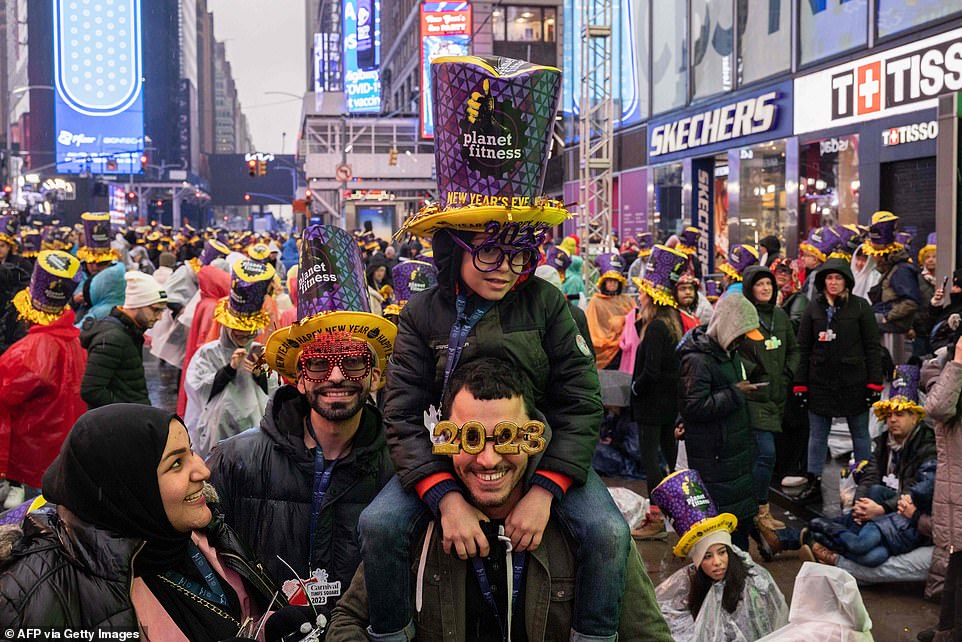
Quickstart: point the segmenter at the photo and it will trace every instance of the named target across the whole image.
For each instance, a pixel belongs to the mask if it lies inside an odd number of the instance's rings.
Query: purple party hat
[[[115,261],[120,258],[119,253],[111,247],[111,231],[110,214],[105,212],[94,213],[88,212],[81,215],[84,233],[84,246],[77,251],[77,258],[88,263],[99,263]]]
[[[716,504],[708,493],[704,483],[696,470],[686,469],[674,473],[663,479],[661,483],[651,491],[651,502],[660,507],[666,518],[670,520],[673,528],[680,538],[673,551],[676,556],[683,557],[696,551],[691,550],[702,540],[713,533],[720,532],[731,533],[737,526],[737,518],[728,512],[719,514]]]
[[[66,252],[55,250],[46,250],[40,252],[36,261],[29,286],[14,296],[13,303],[20,316],[37,325],[48,325],[59,318],[68,304],[80,279],[80,260]]]
[[[432,264],[414,260],[399,262],[390,270],[393,282],[393,300],[398,306],[398,311],[409,301],[412,295],[426,290],[437,285],[437,270]]]
[[[649,295],[656,304],[666,306],[677,307],[677,302],[674,296],[674,286],[683,274],[688,263],[688,256],[682,252],[663,245],[655,245],[650,255],[642,278],[634,277],[634,282],[640,289]]]
[[[264,308],[264,302],[270,291],[275,275],[275,270],[271,265],[251,259],[244,259],[235,263],[232,270],[230,295],[216,304],[214,315],[215,320],[229,328],[251,332],[263,329],[271,324],[271,317]]]

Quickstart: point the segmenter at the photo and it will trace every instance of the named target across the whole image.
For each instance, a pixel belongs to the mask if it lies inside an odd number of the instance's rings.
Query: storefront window
[[[733,33],[732,0],[692,0],[691,9],[692,22],[691,26],[692,58],[692,94],[696,98],[709,96],[732,89],[732,66],[734,43]]]
[[[786,175],[785,141],[777,141],[739,149],[740,168],[739,175],[739,205],[737,238],[731,240],[735,243],[757,245],[758,240],[770,234],[785,240],[789,221],[786,205],[785,179]]]
[[[856,224],[858,220],[859,174],[858,134],[849,136],[829,138],[800,146],[799,157],[799,211],[804,223],[799,226],[799,235],[806,235],[810,229],[841,224]]]
[[[799,38],[800,60],[802,65],[867,44],[868,16],[867,0],[822,0],[817,2],[799,2],[800,20]]]
[[[492,12],[492,27],[493,39],[496,41],[504,41],[506,32],[505,23],[505,7],[496,7]]]
[[[508,6],[507,11],[507,41],[512,42],[540,42],[542,38],[542,24],[541,9],[537,7],[526,7]]]
[[[683,166],[681,162],[653,167],[650,198],[651,224],[650,231],[654,233],[656,242],[662,243],[670,236],[683,230],[688,224],[689,217],[686,215],[683,194]]]
[[[957,2],[942,0],[914,0],[910,3],[903,0],[877,0],[877,23],[878,37],[883,38],[935,20],[954,13],[962,12],[962,6]]]
[[[761,3],[750,0],[738,0],[738,76],[740,85],[750,83],[786,70],[790,68],[791,32],[791,0],[771,0]]]
[[[687,2],[652,2],[652,81],[653,109],[656,113],[666,111],[684,105],[687,99],[688,62],[687,57]]]

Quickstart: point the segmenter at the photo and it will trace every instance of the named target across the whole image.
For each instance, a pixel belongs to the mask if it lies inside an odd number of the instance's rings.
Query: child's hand
[[[898,501],[898,512],[907,518],[911,519],[914,515],[916,511],[916,508],[910,494],[902,494]]]
[[[490,552],[488,541],[480,526],[480,521],[490,521],[483,513],[467,502],[459,492],[449,492],[443,496],[439,504],[443,537],[442,542],[443,550],[450,555],[453,548],[458,557],[463,560],[476,556],[487,557]]]
[[[550,515],[551,502],[553,498],[551,492],[540,486],[533,485],[509,514],[505,522],[505,535],[510,538],[515,551],[535,550],[540,544]]]

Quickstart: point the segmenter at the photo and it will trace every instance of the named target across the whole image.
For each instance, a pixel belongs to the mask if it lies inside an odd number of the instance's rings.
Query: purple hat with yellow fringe
[[[572,263],[572,259],[569,253],[559,246],[554,245],[550,245],[545,252],[545,264],[555,268],[558,272],[562,282],[564,282],[566,272]]]
[[[407,303],[414,294],[421,292],[437,285],[438,280],[436,267],[430,263],[414,260],[400,262],[391,268],[391,276],[394,284],[393,299],[400,309]]]
[[[18,212],[14,210],[6,210],[0,213],[0,242],[5,242],[11,245],[16,251],[20,246],[19,232],[20,230],[20,221]]]
[[[696,470],[686,469],[674,473],[663,479],[661,483],[651,491],[651,501],[659,506],[679,536],[679,540],[672,552],[679,557],[690,556],[697,566],[711,545],[717,543],[731,544],[730,533],[736,529],[738,520],[732,513],[719,513],[716,504],[708,493],[704,483]]]
[[[654,235],[649,232],[642,232],[637,235],[638,249],[638,257],[646,257],[651,254],[654,246]]]
[[[895,369],[888,398],[874,403],[872,407],[877,419],[884,420],[887,415],[893,412],[910,411],[914,413],[921,419],[925,416],[924,407],[919,404],[920,367],[913,365],[898,365]]]
[[[22,228],[20,236],[21,256],[28,258],[36,258],[41,250],[42,242],[42,236],[40,230],[31,228]]]
[[[861,243],[861,239],[862,233],[858,226],[853,224],[843,224],[832,227],[832,230],[836,238],[831,252],[827,258],[842,258],[849,261],[855,251]]]
[[[57,250],[46,250],[40,252],[36,261],[29,286],[16,294],[12,301],[20,317],[39,325],[48,325],[59,319],[68,304],[80,280],[80,261],[69,253]]]
[[[828,227],[821,227],[810,230],[807,240],[799,244],[799,252],[805,252],[814,256],[821,262],[826,261],[829,255],[836,246],[839,241],[838,236],[832,228]]]
[[[757,250],[751,246],[740,244],[736,244],[730,249],[728,262],[719,266],[719,269],[730,278],[735,281],[742,281],[742,274],[747,267],[758,264],[759,259]]]
[[[360,249],[354,237],[344,229],[329,225],[314,225],[306,227],[302,236],[297,282],[297,323],[272,333],[265,346],[264,360],[269,367],[293,381],[297,379],[297,365],[301,352],[322,334],[346,333],[370,346],[376,357],[376,366],[382,373],[386,373],[387,361],[393,351],[397,327],[384,317],[372,313]],[[383,386],[386,378],[382,375],[378,387]]]
[[[187,262],[191,265],[195,272],[199,272],[200,268],[211,263],[218,258],[225,258],[231,253],[231,249],[224,243],[216,239],[211,239],[206,241],[202,250],[200,256],[192,258]]]
[[[921,248],[918,253],[918,257],[919,265],[921,266],[929,255],[936,253],[937,249],[937,236],[935,232],[933,232],[928,235],[926,245]]]
[[[677,249],[688,255],[696,253],[698,249],[698,243],[701,236],[701,231],[698,227],[688,226],[682,232],[678,234],[679,243]]]
[[[871,224],[869,228],[869,240],[862,245],[866,254],[870,256],[882,256],[902,250],[905,246],[897,240],[897,231],[899,219],[893,213],[886,211],[878,211],[873,214]]]
[[[110,214],[105,212],[86,212],[81,215],[84,234],[84,246],[77,251],[77,258],[88,263],[101,263],[119,260],[120,256],[118,252],[111,247],[111,229]]]
[[[406,221],[399,231],[428,236],[443,228],[483,232],[491,221],[550,227],[561,224],[569,215],[561,202],[544,198],[542,191],[556,115],[561,95],[562,75],[559,69],[502,57],[442,56],[432,61],[431,69],[435,130],[434,140],[439,198],[438,204],[427,206]]]
[[[263,263],[269,261],[271,251],[269,246],[266,243],[261,242],[250,245],[247,249],[247,253],[250,258],[256,261]]]
[[[273,282],[275,271],[271,265],[250,259],[243,259],[234,264],[231,277],[231,286],[229,296],[218,302],[214,314],[214,319],[228,328],[251,332],[263,329],[271,323],[270,315],[263,309],[265,299]]]
[[[624,262],[620,254],[616,253],[604,253],[596,256],[594,260],[600,275],[595,286],[600,290],[602,281],[606,279],[613,279],[619,281],[623,286],[627,284],[627,280],[624,274]]]
[[[664,306],[677,307],[677,302],[674,296],[674,286],[684,273],[688,263],[688,256],[682,252],[663,245],[656,245],[651,251],[643,277],[634,277],[633,282],[643,291],[650,296],[656,304]]]

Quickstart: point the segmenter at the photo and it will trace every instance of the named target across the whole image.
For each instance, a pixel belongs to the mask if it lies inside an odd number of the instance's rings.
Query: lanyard
[[[189,542],[188,550],[195,566],[204,578],[207,588],[177,572],[169,571],[162,574],[165,578],[193,594],[209,602],[223,606],[228,606],[228,600],[225,592],[211,566],[193,542]]]
[[[330,485],[332,475],[336,462],[327,467],[324,458],[322,449],[317,439],[309,417],[306,417],[305,422],[308,431],[315,443],[315,458],[310,533],[308,567],[313,563],[315,535],[323,502],[327,491]]]
[[[469,316],[465,316],[465,312],[467,300],[464,294],[458,294],[456,301],[457,320],[451,329],[449,337],[447,362],[445,368],[442,395],[446,391],[448,380],[460,359],[468,336],[470,332],[488,310],[495,304],[491,301],[482,300]]]
[[[470,558],[483,598],[493,612],[498,622],[503,642],[507,642],[510,638],[511,616],[518,606],[523,573],[527,557],[526,552],[512,554],[509,550],[508,555],[512,560],[512,573],[511,600],[508,606],[508,612],[507,622],[502,620],[493,591],[485,570],[483,560],[479,557]]]

